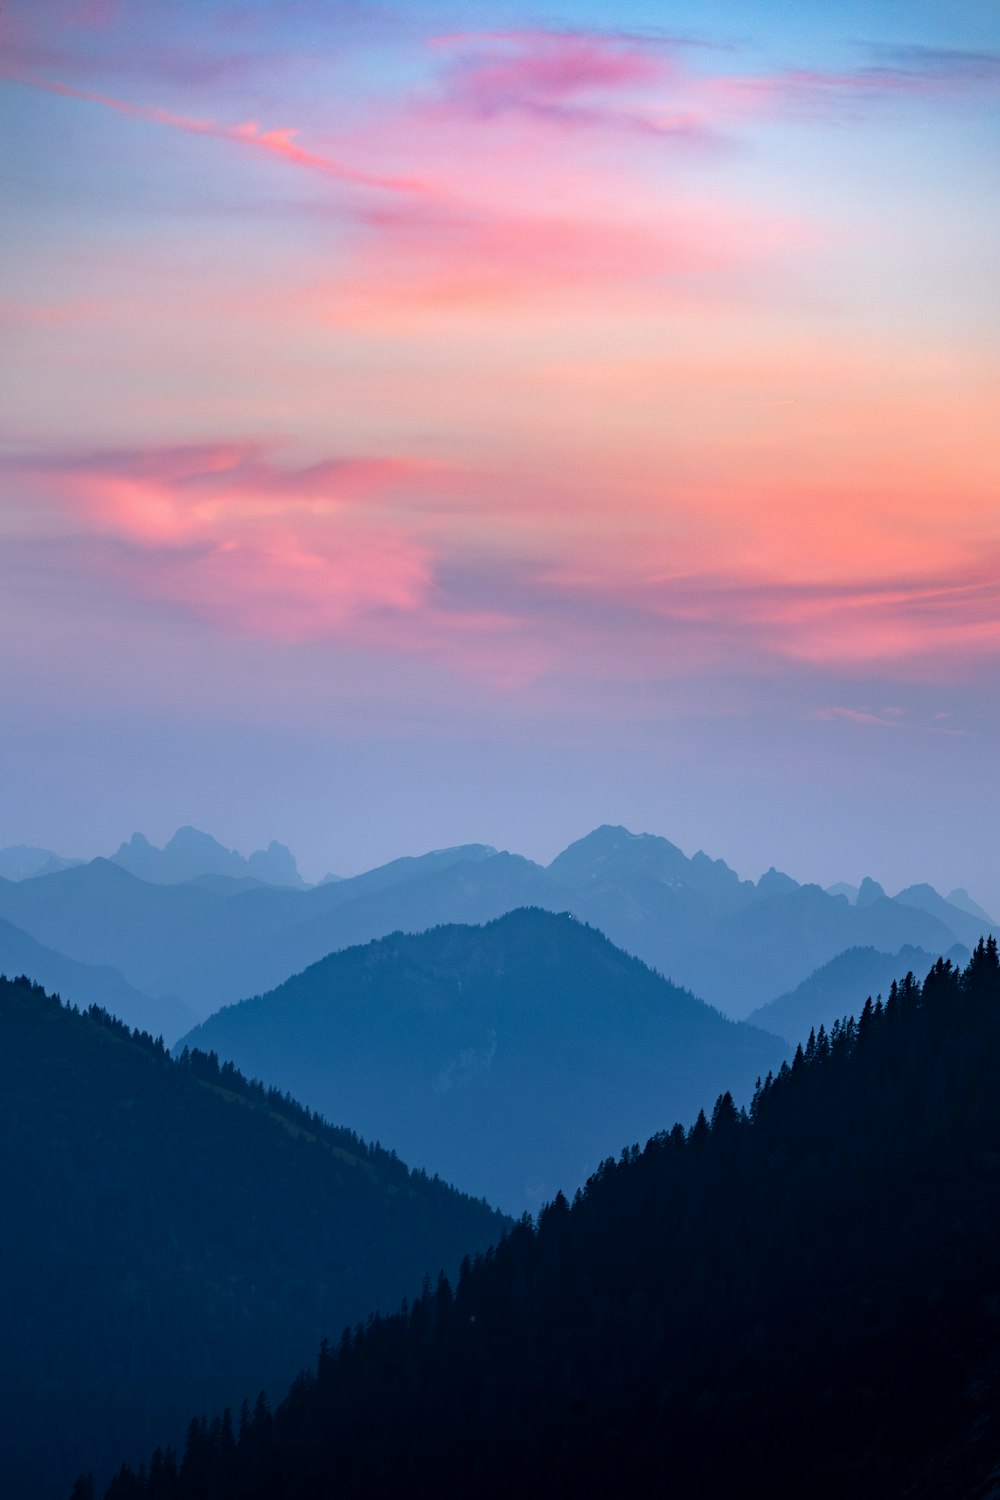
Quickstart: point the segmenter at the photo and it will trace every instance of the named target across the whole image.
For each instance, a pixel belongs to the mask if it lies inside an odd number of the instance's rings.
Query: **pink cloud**
[[[672,106],[669,92],[683,81],[672,50],[634,39],[535,31],[449,41],[448,50],[461,49],[445,69],[444,85],[430,104],[417,98],[387,111],[380,123],[365,123],[352,135],[353,160],[305,145],[296,127],[263,127],[254,119],[231,125],[49,81],[29,80],[34,86],[187,134],[223,140],[340,184],[391,194],[373,207],[356,199],[348,225],[338,202],[341,233],[354,225],[355,240],[340,244],[352,261],[323,299],[333,321],[399,327],[401,319],[509,310],[522,303],[537,317],[582,289],[611,288],[635,307],[663,301],[669,279],[773,259],[801,243],[808,229],[748,208],[696,200],[663,184],[656,161],[625,161],[613,144],[622,124],[706,138],[712,133],[706,121]]]
[[[81,575],[117,595],[204,622],[220,630],[290,641],[332,641],[404,657],[419,656],[504,692],[527,690],[538,679],[573,679],[583,661],[591,681],[657,681],[730,671],[753,675],[798,666],[829,677],[880,675],[889,666],[899,679],[945,680],[961,664],[1000,654],[1000,570],[995,555],[945,572],[823,582],[686,564],[680,548],[674,569],[657,568],[653,549],[635,537],[626,545],[609,536],[604,565],[573,561],[574,540],[543,494],[510,515],[507,553],[499,554],[490,537],[498,522],[493,488],[410,459],[345,458],[291,466],[266,444],[236,443],[92,453],[6,464],[36,525],[35,548],[49,549],[47,571]],[[833,703],[820,716],[888,727],[901,719],[894,705],[878,710]],[[547,545],[559,561],[542,560]],[[455,511],[456,489],[466,498]]]
[[[393,322],[400,313],[503,309],[514,303],[531,305],[536,311],[555,310],[581,288],[620,287],[632,301],[645,301],[652,293],[663,300],[668,279],[731,266],[783,238],[778,226],[757,225],[708,207],[659,222],[621,217],[609,223],[594,207],[592,215],[466,208],[440,212],[383,213],[367,216],[370,243],[356,251],[355,268],[336,288],[328,310],[337,319]]]
[[[416,611],[431,587],[428,550],[416,537],[379,514],[377,502],[388,502],[395,488],[413,482],[423,466],[404,459],[352,459],[297,468],[279,466],[263,445],[236,443],[215,446],[84,455],[20,464],[17,475],[40,505],[55,509],[73,521],[82,536],[109,544],[95,554],[116,585],[142,597],[168,602],[222,627],[294,640],[342,632],[370,611]]]
[[[681,62],[686,51],[703,44],[684,39],[591,30],[535,30],[453,35],[436,39],[432,45],[454,53],[425,112],[429,117],[453,115],[487,121],[520,116],[541,126],[615,135],[623,132],[654,137],[661,149],[667,137],[686,147],[719,146],[724,138],[698,90],[698,77]]]
[[[678,569],[672,576],[654,577],[636,559],[629,570],[618,565],[606,578],[593,571],[581,573],[563,562],[543,572],[542,581],[552,597],[575,603],[583,615],[595,609],[607,625],[608,609],[632,621],[633,632],[656,639],[655,621],[663,622],[663,641],[676,656],[675,670],[728,667],[746,671],[784,662],[804,663],[821,672],[893,672],[938,679],[954,672],[955,664],[1000,655],[1000,559],[993,557],[984,564],[979,558],[943,577],[923,575],[877,581],[845,579],[835,583]],[[872,721],[891,726],[899,716],[890,706]],[[838,708],[829,712],[843,718],[849,712]]]
[[[582,92],[659,82],[671,71],[662,55],[655,55],[647,48],[603,34],[529,30],[479,34],[469,33],[436,39],[432,46],[461,48],[464,54],[452,67],[453,90],[462,96],[468,89],[473,100],[488,110],[535,99],[571,97]]]
[[[414,495],[433,491],[440,477],[433,465],[406,458],[345,458],[297,466],[277,463],[274,447],[258,443],[235,443],[123,450],[8,460],[4,466],[32,507],[35,534],[15,542],[28,566],[98,588],[148,608],[170,611],[226,632],[293,643],[328,642],[405,657],[420,657],[503,692],[519,689],[549,668],[553,650],[517,612],[457,598],[438,582],[439,546],[415,512]]]

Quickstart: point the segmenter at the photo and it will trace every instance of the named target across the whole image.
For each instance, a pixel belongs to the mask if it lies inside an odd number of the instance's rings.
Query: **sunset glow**
[[[782,33],[776,7],[626,6],[607,30],[590,4],[534,13],[522,0],[483,9],[446,1],[408,6],[137,3],[10,0],[0,15],[7,216],[0,296],[6,372],[0,415],[5,685],[21,705],[24,762],[92,670],[92,713],[113,741],[139,649],[152,680],[184,677],[180,715],[198,744],[222,701],[241,725],[305,724],[326,743],[409,747],[451,732],[472,749],[452,833],[503,837],[468,824],[493,775],[494,746],[547,740],[552,766],[612,741],[643,764],[620,812],[676,838],[699,825],[699,737],[734,712],[747,724],[742,749],[711,752],[714,777],[733,776],[727,818],[785,784],[764,725],[790,724],[805,804],[841,742],[837,797],[864,805],[871,781],[866,735],[886,725],[945,784],[970,777],[940,749],[1000,731],[1000,382],[997,256],[1000,23],[975,6],[846,8],[837,23],[811,5]],[[540,830],[539,851],[617,811],[567,803]],[[372,847],[333,809],[322,837],[343,826],[347,864],[406,850]],[[681,828],[649,790],[674,767],[687,788]],[[264,796],[262,837],[295,835],[288,803]],[[149,727],[179,712],[174,687],[144,709]],[[185,773],[171,787],[162,816],[174,817],[195,779]],[[723,837],[718,808],[696,840]],[[108,652],[112,616],[124,656]]]

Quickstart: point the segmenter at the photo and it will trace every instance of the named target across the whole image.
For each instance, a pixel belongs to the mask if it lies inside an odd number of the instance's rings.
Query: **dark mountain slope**
[[[846,1020],[845,1005],[849,1005],[855,1014],[859,1012],[865,998],[886,996],[893,981],[901,981],[908,972],[921,973],[929,971],[937,956],[911,946],[904,947],[895,955],[881,953],[871,947],[849,949],[818,969],[792,991],[757,1009],[747,1018],[749,1022],[782,1037],[793,1046],[806,1042],[809,1032],[823,1026],[829,1031],[836,1019]],[[956,965],[964,965],[970,957],[968,949],[955,945],[943,955]]]
[[[48,990],[58,993],[64,1000],[82,1008],[97,1004],[108,1008],[130,1025],[164,1038],[169,1045],[197,1019],[177,1001],[154,1000],[129,984],[119,972],[110,966],[80,963],[40,944],[28,934],[0,919],[0,975],[30,974]]]
[[[11,1496],[65,1496],[81,1462],[107,1475],[123,1453],[181,1437],[190,1412],[239,1400],[289,1380],[322,1335],[396,1303],[442,1266],[455,1266],[470,1245],[486,1246],[501,1229],[500,1216],[311,1115],[201,1056],[175,1063],[155,1044],[99,1013],[76,1013],[24,982],[0,981],[0,1051],[4,1064],[3,1106],[0,1112],[0,1201],[4,1206],[0,1275],[4,1312],[0,1359],[0,1493]]]
[[[270,993],[218,1012],[189,1035],[189,1042],[226,1058],[402,1152],[408,1159],[512,1210],[535,1208],[556,1190],[581,1184],[591,1164],[621,1139],[644,1139],[665,1116],[689,1119],[725,1085],[748,1098],[756,1078],[785,1057],[784,1044],[758,1030],[733,1024],[569,916],[522,908],[484,927],[448,926],[410,937],[400,934],[331,955]]]
[[[243,1500],[399,1495],[508,1497],[512,1494],[670,1496],[680,1500],[731,1495],[824,1500],[968,1500],[989,1491],[988,1472],[1000,1456],[1000,1292],[1000,1093],[994,1084],[1000,1045],[1000,965],[992,939],[961,976],[941,961],[921,986],[911,980],[811,1049],[760,1091],[746,1117],[726,1097],[686,1135],[680,1128],[603,1165],[572,1206],[559,1196],[534,1228],[523,1223],[496,1249],[398,1314],[344,1338],[292,1392],[273,1418],[262,1412],[233,1444],[218,1423],[194,1426],[180,1471],[162,1456],[145,1484],[124,1473],[106,1500],[190,1500],[216,1494]]]

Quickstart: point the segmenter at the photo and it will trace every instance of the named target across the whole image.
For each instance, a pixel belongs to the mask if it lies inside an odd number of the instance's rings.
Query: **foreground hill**
[[[220,1421],[193,1425],[182,1465],[161,1453],[143,1480],[124,1472],[106,1500],[355,1496],[668,1495],[679,1498],[744,1495],[964,1500],[993,1493],[988,1476],[1000,1457],[1000,1093],[994,1084],[1000,1045],[1000,965],[993,941],[978,947],[964,974],[939,961],[921,986],[911,979],[811,1048],[758,1092],[749,1115],[736,1112],[728,1095],[687,1134],[679,1128],[604,1164],[571,1206],[560,1195],[533,1227],[523,1223],[497,1248],[395,1315],[345,1337],[272,1415],[262,1410],[235,1439]]]
[[[689,1120],[725,1086],[748,1099],[756,1079],[785,1058],[785,1044],[759,1030],[733,1023],[573,918],[522,908],[483,927],[447,926],[410,937],[400,934],[331,955],[270,993],[218,1012],[186,1038],[357,1128],[425,1167],[512,1211],[535,1208],[557,1191],[581,1185],[594,1162],[623,1140],[643,1140],[667,1117]]]
[[[5,1206],[0,1262],[4,1309],[0,1364],[0,1493],[11,1496],[65,1496],[81,1463],[106,1475],[123,1454],[180,1437],[191,1411],[233,1402],[289,1380],[322,1335],[394,1304],[442,1266],[454,1267],[470,1246],[486,1247],[503,1226],[498,1215],[301,1109],[200,1055],[174,1062],[154,1043],[97,1012],[77,1014],[26,981],[0,981],[0,1045],[5,1077],[0,1125],[0,1200]]]

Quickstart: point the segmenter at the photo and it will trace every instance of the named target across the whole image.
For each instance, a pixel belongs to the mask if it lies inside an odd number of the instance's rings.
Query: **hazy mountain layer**
[[[55,872],[61,869],[70,868],[83,861],[62,858],[50,850],[33,846],[17,845],[0,848],[0,878],[15,881]]]
[[[42,945],[26,933],[0,919],[0,974],[9,978],[26,975],[66,1002],[83,1009],[96,1004],[108,1009],[130,1026],[148,1031],[155,1036],[163,1035],[168,1045],[193,1024],[195,1017],[181,1003],[167,999],[155,1001],[129,984],[117,970],[107,965],[80,963]]]
[[[397,935],[329,956],[272,992],[218,1012],[185,1039],[294,1095],[474,1193],[517,1213],[582,1184],[594,1162],[623,1141],[643,1140],[667,1118],[689,1120],[725,1086],[748,1098],[757,1077],[782,1063],[785,1044],[762,1032],[729,1021],[575,920],[534,909],[516,911],[484,927],[447,926],[416,936]]]
[[[813,885],[801,885],[772,869],[756,884],[741,880],[723,863],[699,854],[689,860],[667,840],[648,835],[634,835],[622,828],[602,827],[570,847],[548,867],[571,889],[572,909],[596,924],[615,942],[734,1017],[746,1017],[753,1009],[794,987],[817,968],[853,946],[871,946],[891,953],[908,944],[933,954],[945,953],[960,937],[969,947],[984,930],[981,925],[937,896],[933,911],[887,898],[875,882],[866,881],[856,904]]]
[[[897,904],[913,907],[931,915],[948,929],[954,932],[959,942],[971,949],[994,924],[981,913],[971,912],[945,899],[927,883],[909,886],[896,894],[895,900]]]
[[[836,1020],[859,1014],[866,998],[881,998],[888,994],[893,981],[902,981],[908,973],[921,974],[928,972],[938,956],[913,947],[905,947],[893,956],[868,947],[850,949],[817,970],[792,991],[753,1011],[748,1018],[750,1022],[782,1037],[792,1045],[805,1044],[810,1032],[824,1025],[829,1032]],[[961,966],[969,960],[969,950],[956,944],[943,956]]]
[[[747,1116],[722,1096],[712,1116],[604,1163],[572,1206],[561,1196],[541,1216],[538,1228],[519,1224],[495,1252],[465,1265],[457,1283],[428,1288],[419,1301],[323,1353],[314,1373],[298,1383],[273,1418],[262,1412],[233,1443],[218,1420],[193,1427],[180,1469],[169,1455],[143,1485],[125,1474],[106,1500],[198,1500],[211,1493],[242,1500],[410,1495],[507,1497],[511,1495],[716,1497],[761,1494],[780,1500],[969,1500],[994,1494],[1000,1437],[1000,1310],[998,1306],[1000,1101],[994,1078],[1000,1045],[1000,964],[992,941],[961,975],[944,963],[810,1049],[759,1091]]]
[[[161,885],[138,879],[108,860],[19,883],[0,882],[0,915],[45,945],[81,962],[111,964],[136,988],[153,996],[176,996],[199,1017],[243,997],[270,989],[331,952],[399,930],[419,931],[443,922],[485,922],[523,905],[569,912],[601,929],[618,945],[731,1015],[740,1016],[792,989],[816,969],[851,947],[869,946],[891,954],[908,944],[930,953],[947,952],[957,940],[970,947],[985,926],[979,918],[918,886],[891,900],[874,881],[865,880],[854,903],[771,870],[754,885],[700,852],[690,859],[665,839],[605,826],[567,848],[547,869],[516,855],[473,844],[397,861],[366,874],[304,890],[252,882],[247,875],[203,874],[188,883]]]
[[[5,1078],[0,1125],[0,1200],[5,1206],[0,1265],[4,1312],[0,1359],[0,1494],[65,1498],[81,1465],[106,1476],[123,1454],[181,1438],[190,1413],[254,1398],[263,1384],[278,1389],[311,1354],[316,1341],[419,1289],[424,1274],[455,1266],[471,1246],[485,1247],[502,1228],[496,1214],[300,1109],[197,1056],[182,1064],[105,1016],[68,1011],[37,988],[0,981],[0,1042]]]

